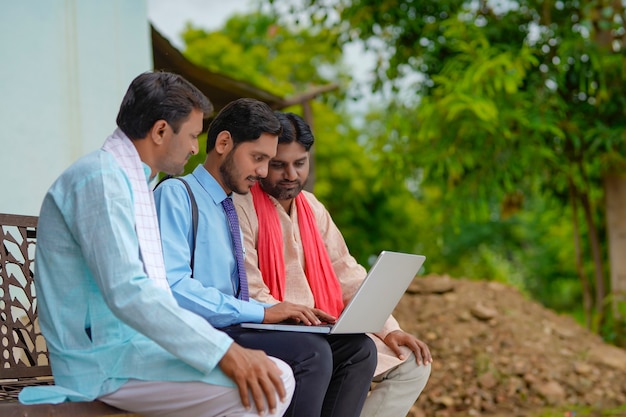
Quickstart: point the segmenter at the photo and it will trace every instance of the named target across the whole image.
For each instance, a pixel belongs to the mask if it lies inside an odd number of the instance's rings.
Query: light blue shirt
[[[193,229],[190,199],[184,184],[178,180],[172,179],[162,182],[155,190],[155,200],[159,219],[167,278],[175,297],[181,306],[194,312],[205,318],[214,326],[219,328],[244,322],[263,322],[266,305],[253,300],[246,302],[235,297],[238,280],[236,261],[228,221],[221,202],[228,197],[214,177],[200,164],[192,173],[183,177],[191,188],[198,207],[198,226],[193,275],[190,264],[191,250],[194,246],[193,237]]]
[[[180,307],[172,295],[160,288],[146,275],[140,256],[138,239],[135,230],[133,195],[129,179],[110,153],[98,150],[82,158],[66,170],[51,187],[44,198],[38,223],[35,271],[35,277],[40,325],[47,343],[56,387],[28,387],[21,392],[20,399],[23,403],[91,400],[116,390],[129,379],[172,381],[203,381],[216,384],[234,386],[217,365],[232,342],[226,334],[214,328],[202,318]],[[145,165],[147,182],[149,168]]]

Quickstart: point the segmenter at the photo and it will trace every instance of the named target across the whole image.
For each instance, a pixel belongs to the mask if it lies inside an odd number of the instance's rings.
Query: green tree
[[[189,25],[183,35],[185,46],[184,55],[193,62],[213,71],[218,71],[266,90],[280,96],[287,96],[306,91],[312,86],[328,84],[330,80],[344,79],[348,76],[339,64],[342,52],[337,41],[337,36],[325,28],[315,32],[305,28],[291,30],[286,26],[278,26],[275,19],[256,11],[248,15],[236,15],[228,19],[222,30],[211,32]]]
[[[623,173],[626,166],[625,128],[626,74],[624,8],[622,1],[513,1],[505,2],[448,0],[432,1],[391,0],[339,0],[333,3],[303,2],[309,13],[335,17],[321,20],[326,27],[340,32],[339,43],[361,40],[379,56],[374,90],[412,88],[421,98],[417,106],[396,105],[401,119],[412,123],[387,124],[386,146],[402,157],[407,177],[421,168],[423,183],[443,187],[448,201],[468,202],[489,213],[498,202],[501,208],[533,209],[530,204],[544,198],[560,202],[563,213],[570,215],[576,256],[573,260],[578,272],[589,325],[594,311],[596,330],[602,326],[607,298],[606,254],[626,253],[626,239],[614,237],[608,249],[605,222],[616,224],[617,230],[608,229],[608,234],[624,233],[626,227],[618,204],[605,202],[625,201],[626,183]],[[614,278],[612,299],[617,300],[626,288],[624,264],[618,264],[613,254],[611,267]],[[408,86],[405,75],[418,72],[424,77],[419,83]]]
[[[408,190],[403,178],[393,179],[381,175],[380,162],[366,151],[359,141],[363,134],[337,104],[344,94],[340,92],[321,97],[313,102],[316,170],[315,193],[328,208],[346,240],[352,253],[363,264],[367,266],[371,256],[383,250],[415,251],[417,219],[414,215],[418,205]],[[268,90],[275,94],[289,97],[303,93],[313,86],[348,81],[348,76],[340,61],[341,53],[336,36],[329,30],[294,29],[260,13],[232,16],[221,30],[210,32],[189,25],[183,35],[186,46],[183,54],[194,63]],[[202,152],[191,159],[186,170],[191,170],[206,157]],[[302,109],[294,107],[284,110],[299,113]]]
[[[318,104],[314,107],[316,116],[315,132],[316,142],[316,159],[318,174],[315,189],[316,194],[326,205],[343,234],[353,255],[364,265],[368,265],[371,257],[383,250],[391,250],[413,252],[419,252],[417,235],[420,223],[423,219],[423,208],[410,192],[403,178],[394,176],[393,171],[385,170],[381,161],[363,147],[357,140],[363,133],[350,124],[350,119],[340,113],[324,110],[322,104]]]

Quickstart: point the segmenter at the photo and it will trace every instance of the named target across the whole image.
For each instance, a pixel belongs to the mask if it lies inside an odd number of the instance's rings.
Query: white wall
[[[56,177],[77,158],[100,147],[115,127],[115,120],[120,102],[131,80],[139,74],[152,69],[152,55],[146,0],[14,0],[0,2],[0,213],[38,215],[43,196]]]

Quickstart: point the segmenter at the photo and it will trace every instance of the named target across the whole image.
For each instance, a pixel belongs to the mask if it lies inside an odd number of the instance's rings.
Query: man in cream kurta
[[[310,193],[302,190],[309,172],[309,150],[313,143],[313,137],[309,127],[300,117],[289,113],[277,113],[283,127],[276,157],[270,162],[268,176],[260,181],[261,189],[265,192],[276,209],[282,232],[285,269],[284,300],[314,307],[315,301],[305,271],[305,255],[302,242],[295,199],[300,193],[305,198],[309,205],[336,276],[340,284],[344,303],[349,301],[366,275],[366,271],[350,254],[344,239],[325,207]],[[374,379],[377,383],[366,401],[361,416],[405,416],[425,386],[430,374],[431,355],[427,346],[415,337],[402,331],[394,317],[390,316],[380,332],[369,336],[375,341],[378,351],[378,364]],[[258,246],[259,220],[252,193],[235,197],[235,205],[238,211],[246,249],[246,266],[251,297],[266,303],[277,303],[263,277],[259,265]]]

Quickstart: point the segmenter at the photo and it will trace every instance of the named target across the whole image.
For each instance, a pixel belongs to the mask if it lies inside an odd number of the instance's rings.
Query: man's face
[[[222,185],[226,188],[226,192],[232,191],[239,194],[246,194],[257,180],[266,176],[268,171],[268,164],[271,158],[276,155],[276,149],[278,141],[278,136],[267,133],[263,133],[257,140],[242,142],[227,154],[219,169],[222,181]]]
[[[296,197],[305,186],[309,173],[309,152],[298,142],[295,141],[290,143],[278,144],[276,156],[270,161],[268,173],[266,178],[259,181],[264,191],[278,200],[290,200]]]
[[[165,127],[164,140],[164,146],[160,154],[160,167],[159,171],[172,175],[179,175],[183,173],[186,164],[190,157],[198,152],[198,137],[201,133],[203,128],[203,112],[194,108],[189,116],[181,125],[178,133],[174,133],[172,128],[169,124]]]

